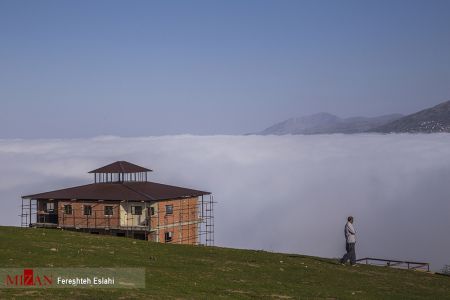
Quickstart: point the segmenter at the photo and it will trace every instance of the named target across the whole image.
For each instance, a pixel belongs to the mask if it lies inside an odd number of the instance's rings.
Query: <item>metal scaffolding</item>
[[[208,195],[206,200],[202,195],[201,204],[201,217],[202,221],[199,227],[199,232],[200,238],[205,246],[214,246],[214,209],[213,211],[214,205],[214,200],[213,195]]]
[[[21,218],[21,227],[31,227],[32,223],[36,223],[37,215],[37,200],[27,199],[22,198],[21,207],[21,214],[19,215]]]

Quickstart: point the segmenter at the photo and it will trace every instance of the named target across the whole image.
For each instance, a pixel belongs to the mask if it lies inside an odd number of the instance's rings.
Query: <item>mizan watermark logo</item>
[[[53,279],[52,275],[35,275],[33,269],[23,269],[23,274],[7,274],[5,280],[5,284],[7,287],[12,286],[20,287],[27,286],[42,286],[53,285]]]
[[[4,268],[0,270],[0,288],[145,288],[145,268],[20,268]]]

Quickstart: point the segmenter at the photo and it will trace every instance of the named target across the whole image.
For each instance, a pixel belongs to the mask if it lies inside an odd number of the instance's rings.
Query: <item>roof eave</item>
[[[105,198],[99,199],[85,198],[87,199],[81,198],[76,198],[76,200],[85,201],[97,201],[101,200],[106,201],[139,201],[150,202],[163,201],[179,199],[183,199],[195,197],[199,197],[213,194],[209,192],[204,192],[198,194],[192,195],[188,195],[173,197],[164,198],[152,199],[130,199],[126,200],[122,199],[109,199]],[[69,199],[63,198],[55,199],[57,198],[43,197],[37,197],[33,195],[28,195],[30,196],[24,196],[20,197],[23,199],[38,200],[48,200],[52,199],[57,200],[71,200]]]

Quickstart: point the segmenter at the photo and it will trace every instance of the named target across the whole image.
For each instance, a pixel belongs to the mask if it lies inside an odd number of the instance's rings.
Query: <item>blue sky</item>
[[[140,136],[189,133],[194,134],[238,134],[257,131],[284,119],[324,111],[343,116],[365,115],[370,116],[391,113],[410,113],[450,99],[450,1],[148,1],[10,1],[0,0],[0,138],[67,138],[103,135]]]

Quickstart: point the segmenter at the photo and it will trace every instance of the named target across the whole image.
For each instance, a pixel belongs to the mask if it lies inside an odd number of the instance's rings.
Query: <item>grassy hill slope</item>
[[[64,231],[27,228],[0,227],[0,262],[3,267],[146,267],[146,288],[133,290],[125,289],[0,289],[0,299],[15,297],[27,299],[32,297],[54,299],[86,298],[97,299],[120,298],[124,299],[147,298],[192,298],[287,299],[291,298],[361,299],[395,299],[399,298],[418,299],[427,298],[450,299],[450,278],[417,271],[411,271],[369,266],[352,267],[339,265],[335,261],[315,257],[223,248],[161,244],[118,237],[102,236]]]

